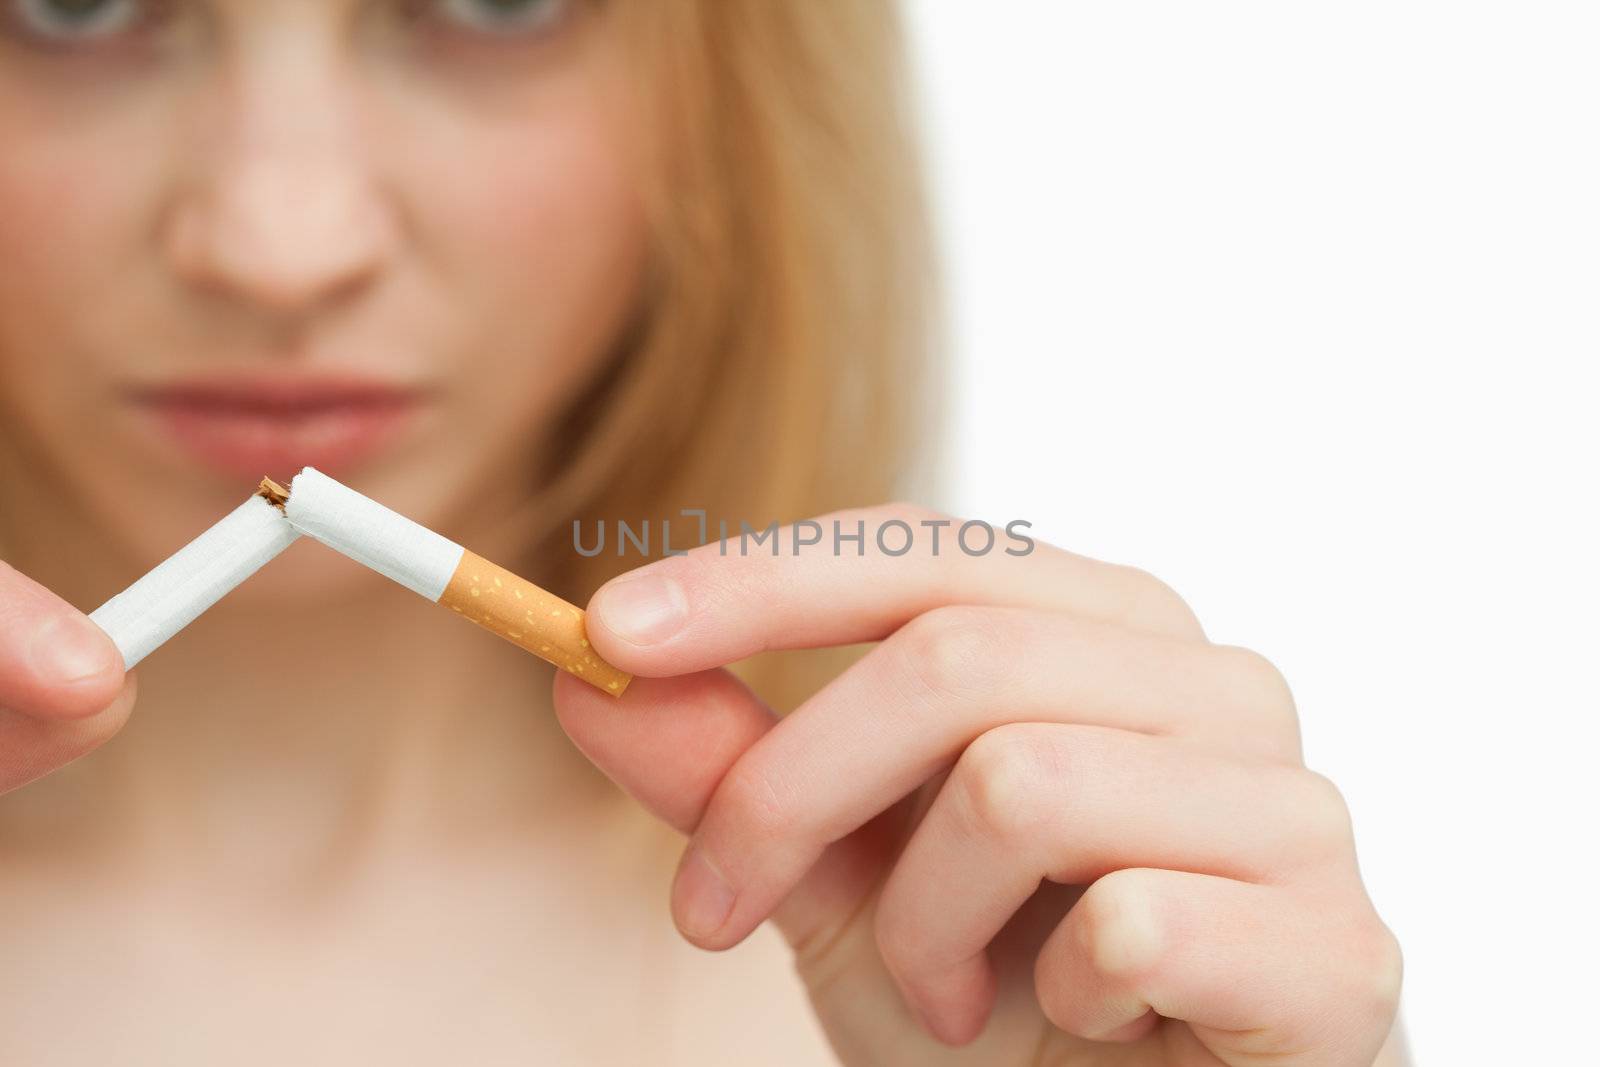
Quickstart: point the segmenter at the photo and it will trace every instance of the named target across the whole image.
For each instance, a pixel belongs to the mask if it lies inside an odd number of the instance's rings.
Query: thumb
[[[7,564],[0,562],[0,794],[17,788],[81,756],[113,735],[126,719],[134,697],[133,676],[124,674],[121,656],[113,642],[87,616]]]
[[[0,707],[19,715],[48,720],[73,720],[97,714],[117,697],[124,686],[123,658],[111,639],[83,613],[4,562],[0,562]]]
[[[612,697],[569,675],[557,673],[553,700],[557,717],[573,743],[607,775],[654,814],[683,833],[692,835],[721,783],[741,757],[777,723],[777,716],[731,673],[720,669],[669,678],[636,678],[622,698]],[[806,876],[770,917],[797,951],[825,941],[860,913],[885,864],[884,826],[875,822],[828,848]]]

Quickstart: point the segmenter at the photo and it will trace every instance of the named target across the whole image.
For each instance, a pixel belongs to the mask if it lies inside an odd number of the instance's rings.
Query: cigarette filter
[[[597,656],[587,641],[584,611],[308,466],[294,478],[287,490],[266,479],[261,486],[264,496],[280,505],[291,527],[370,567],[429,600],[437,602],[520,647],[608,693],[620,696],[632,678]]]
[[[112,638],[129,670],[290,545],[299,534],[280,512],[260,496],[253,496],[204,533],[89,615]]]

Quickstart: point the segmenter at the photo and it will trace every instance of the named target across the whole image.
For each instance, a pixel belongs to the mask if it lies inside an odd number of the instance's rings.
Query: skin
[[[1185,604],[1153,577],[1044,546],[1028,557],[935,555],[927,542],[908,556],[725,557],[715,544],[648,566],[604,586],[591,603],[589,636],[608,659],[643,676],[619,704],[563,677],[556,682],[557,713],[578,746],[647,807],[689,836],[670,899],[683,936],[707,949],[727,949],[769,918],[790,943],[820,1018],[848,1064],[996,1064],[1349,1065],[1399,1061],[1390,1037],[1400,979],[1400,953],[1360,885],[1347,810],[1332,784],[1302,766],[1294,705],[1281,675],[1255,652],[1210,644]],[[878,646],[781,722],[721,667],[759,651],[873,642]],[[950,521],[910,505],[839,514],[843,526]]]
[[[1029,557],[883,556],[719,557],[713,549],[645,566],[600,590],[589,607],[596,649],[640,678],[619,702],[532,662],[315,545],[301,544],[127,677],[113,646],[81,613],[238,503],[240,487],[154,441],[119,399],[128,384],[205,371],[282,368],[376,374],[427,388],[426,413],[352,481],[495,559],[516,553],[502,521],[537,475],[538,432],[603,362],[637,301],[646,245],[626,77],[597,17],[575,7],[532,30],[485,33],[445,3],[420,24],[400,21],[396,4],[329,0],[179,2],[166,22],[49,48],[17,28],[21,0],[0,0],[0,212],[0,480],[25,507],[0,514],[0,862],[0,1060],[55,1063],[392,1062],[775,1063],[853,1064],[1364,1064],[1389,1061],[1400,956],[1360,885],[1347,814],[1333,786],[1303,767],[1288,687],[1258,655],[1210,644],[1181,600],[1148,576],[1043,546]],[[863,643],[880,645],[781,723],[724,669],[755,650]],[[673,846],[606,777],[691,840],[662,908]],[[922,522],[930,513],[893,505],[859,517]]]

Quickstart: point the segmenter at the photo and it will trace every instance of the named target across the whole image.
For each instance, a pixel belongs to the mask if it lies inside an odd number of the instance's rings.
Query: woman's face
[[[283,480],[310,463],[427,522],[470,525],[463,496],[491,484],[528,491],[545,426],[609,353],[636,307],[646,243],[637,168],[637,131],[617,50],[600,13],[576,0],[0,0],[0,434],[7,451],[137,556],[152,559],[184,542],[248,494],[263,474]]]

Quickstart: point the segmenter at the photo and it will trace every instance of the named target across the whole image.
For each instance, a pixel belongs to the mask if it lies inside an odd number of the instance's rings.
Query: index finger
[[[839,512],[763,533],[760,542],[732,538],[638,568],[605,584],[589,602],[587,635],[604,658],[635,674],[657,677],[702,671],[770,650],[812,648],[880,640],[916,616],[948,603],[1054,610],[1164,636],[1204,639],[1192,613],[1168,587],[1141,571],[1088,558],[979,524],[987,533],[960,534],[972,525],[910,504]]]

